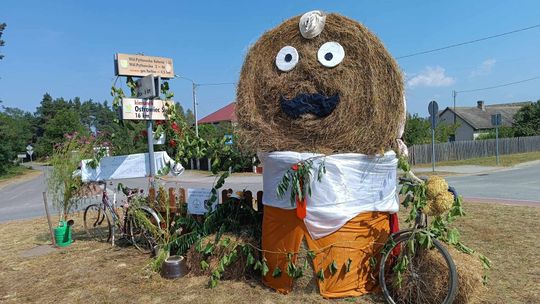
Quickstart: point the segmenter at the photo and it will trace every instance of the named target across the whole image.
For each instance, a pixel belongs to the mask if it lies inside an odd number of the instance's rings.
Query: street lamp
[[[195,82],[195,81],[189,78],[178,75],[175,75],[175,78],[179,78],[187,80],[191,82],[192,84],[192,95],[194,112],[195,122],[195,132],[197,138],[198,136],[198,122],[197,111],[196,92],[196,88],[200,85],[196,83]]]

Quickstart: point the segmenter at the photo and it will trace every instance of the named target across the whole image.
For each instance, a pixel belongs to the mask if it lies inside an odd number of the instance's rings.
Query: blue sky
[[[0,51],[5,57],[0,63],[0,98],[5,106],[14,106],[33,112],[46,91],[55,97],[93,99],[99,101],[110,100],[109,89],[113,80],[113,53],[137,53],[174,58],[175,73],[192,78],[198,83],[236,82],[248,46],[257,40],[262,33],[288,18],[313,9],[337,12],[359,21],[375,32],[395,57],[540,24],[540,1],[276,1],[9,1],[2,1],[0,8],[0,21],[9,24],[3,37],[7,44]],[[444,51],[397,60],[408,79],[406,89],[410,112],[427,116],[427,105],[430,100],[437,100],[441,108],[452,105],[452,90],[467,90],[540,76],[540,27],[531,30]],[[478,100],[485,100],[486,104],[540,99],[540,79],[522,84],[486,91],[458,94],[458,105],[473,105]],[[235,100],[235,85],[199,87],[199,118]],[[187,80],[175,79],[170,82],[175,98],[186,108],[191,108],[191,85]]]

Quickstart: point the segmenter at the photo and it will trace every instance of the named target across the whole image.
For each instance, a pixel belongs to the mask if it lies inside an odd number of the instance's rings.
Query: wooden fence
[[[492,156],[496,155],[496,139],[488,139],[482,140],[459,141],[444,143],[439,143],[435,145],[435,158],[436,162],[443,161],[462,160],[466,159]],[[540,151],[540,136],[533,136],[529,137],[525,137],[503,138],[499,139],[499,155],[508,154]],[[409,160],[411,164],[418,164],[431,163],[432,151],[431,143],[409,147]]]

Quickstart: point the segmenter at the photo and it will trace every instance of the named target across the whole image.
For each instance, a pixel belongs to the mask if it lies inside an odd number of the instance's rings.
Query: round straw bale
[[[337,14],[329,14],[326,19],[326,24],[321,34],[312,39],[306,39],[301,36],[299,29],[299,16],[290,19],[266,33],[249,49],[242,68],[238,85],[236,111],[239,124],[239,132],[245,145],[264,151],[282,151],[286,150],[320,152],[324,153],[353,152],[368,154],[379,153],[396,147],[396,140],[405,112],[403,100],[404,92],[402,75],[396,63],[379,39],[360,23]],[[280,97],[290,99],[303,93],[309,94],[318,93],[328,96],[339,95],[340,100],[335,109],[328,116],[320,118],[313,115],[305,115],[295,119],[289,117],[281,110]],[[337,42],[343,46],[345,53],[344,61],[332,68],[325,67],[317,61],[317,52],[324,43],[332,41]],[[287,72],[280,71],[275,64],[276,55],[284,46],[293,46],[298,51],[299,61],[293,69]]]
[[[458,304],[478,303],[482,300],[482,296],[487,291],[482,279],[483,269],[482,264],[476,256],[463,253],[451,247],[446,246],[457,268],[458,280],[458,292],[453,303]],[[414,302],[421,303],[440,303],[446,294],[448,283],[446,275],[447,271],[447,267],[442,256],[435,250],[431,250],[427,252],[422,250],[423,257],[415,257],[415,259],[421,258],[421,261],[416,269],[416,273],[422,273],[423,281],[430,290],[423,290],[422,299],[413,299]],[[410,291],[415,295],[416,286],[406,286],[408,281],[405,273],[402,288],[396,291],[398,299],[410,299]]]
[[[197,276],[210,276],[213,271],[217,269],[220,261],[225,255],[229,255],[235,249],[237,253],[237,258],[229,265],[225,267],[222,275],[222,279],[227,280],[240,280],[254,275],[253,267],[247,265],[247,256],[240,247],[245,244],[257,245],[256,241],[246,236],[242,236],[226,233],[221,236],[219,243],[215,244],[216,234],[210,235],[202,239],[200,248],[205,248],[207,244],[212,243],[214,247],[211,254],[207,255],[197,250],[196,246],[192,246],[188,251],[186,265],[190,270],[190,274]],[[252,250],[252,254],[255,259],[259,259],[259,254],[257,250]],[[201,267],[201,261],[205,261],[209,266],[206,270]],[[223,240],[227,240],[228,244],[224,246]]]

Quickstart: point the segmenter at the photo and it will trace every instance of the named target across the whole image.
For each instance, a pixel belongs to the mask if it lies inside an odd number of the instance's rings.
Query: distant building
[[[487,133],[494,128],[491,124],[491,115],[500,113],[502,117],[502,126],[512,126],[514,116],[521,107],[531,103],[532,102],[525,102],[489,105],[485,105],[484,101],[477,101],[477,107],[456,107],[454,112],[454,107],[448,107],[439,114],[440,123],[450,125],[457,123],[459,126],[456,131],[454,140],[459,141],[476,139],[479,135]]]
[[[222,122],[230,122],[233,126],[236,125],[237,119],[235,112],[235,101],[226,106],[206,116],[198,121],[198,124],[218,124]]]

